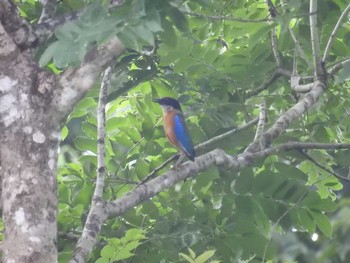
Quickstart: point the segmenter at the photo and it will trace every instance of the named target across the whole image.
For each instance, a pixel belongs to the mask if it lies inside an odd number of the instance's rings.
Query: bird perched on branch
[[[158,103],[162,107],[163,113],[164,127],[165,133],[170,143],[181,151],[181,155],[175,165],[175,166],[179,164],[183,159],[186,155],[193,162],[195,157],[195,152],[192,141],[185,123],[184,116],[180,104],[176,99],[168,97],[153,100]]]

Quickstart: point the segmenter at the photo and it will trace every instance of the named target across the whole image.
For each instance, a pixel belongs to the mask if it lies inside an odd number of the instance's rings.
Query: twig
[[[326,46],[322,60],[325,63],[328,56],[330,50],[333,43],[333,41],[337,32],[338,31],[343,20],[350,11],[350,3],[342,13],[337,22],[330,36]]]
[[[301,46],[295,35],[293,31],[290,27],[291,26],[288,26],[288,30],[298,51],[301,56],[301,57],[308,66],[308,67],[313,68],[312,62],[311,64],[310,62]]]
[[[237,18],[230,16],[219,16],[205,15],[197,13],[187,12],[182,12],[185,14],[196,17],[203,18],[209,20],[220,20],[233,21],[245,23],[254,23],[271,21],[273,20],[268,18],[262,19],[255,19],[249,20],[247,19]]]
[[[316,14],[310,15],[310,24],[311,42],[313,58],[314,72],[314,74],[315,78],[320,78],[318,77],[322,76],[323,72],[321,64],[320,52],[319,39],[317,25],[317,14],[316,16],[317,8],[317,0],[310,0],[310,13],[314,13]]]
[[[243,125],[232,130],[217,136],[216,136],[205,142],[198,144],[195,148],[196,151],[201,150],[207,147],[225,139],[230,136],[236,133],[246,129],[255,124],[258,122],[258,118],[254,118],[254,119]],[[179,158],[180,154],[176,154],[166,160],[166,161],[156,168],[143,179],[137,186],[138,187],[148,181],[156,177],[157,173],[165,167],[174,160],[178,158]]]
[[[271,31],[271,43],[273,54],[277,64],[278,68],[280,68],[282,63],[281,64],[281,59],[279,54],[277,44],[276,27],[274,27]]]
[[[296,45],[297,50],[301,57],[308,66],[308,67],[313,68],[312,64],[310,62],[301,46],[294,33],[290,26],[288,24],[288,30],[293,40],[295,47]],[[281,0],[281,5],[285,13],[285,8],[286,4],[284,0]],[[308,16],[310,15],[312,14],[308,14]]]
[[[268,9],[271,16],[272,17],[274,18],[277,17],[278,13],[276,8],[272,2],[271,0],[266,0],[267,6],[268,4]]]
[[[232,130],[222,134],[214,137],[209,140],[206,141],[197,145],[195,148],[196,151],[204,149],[210,146],[231,136],[234,134],[244,130],[254,125],[258,122],[259,118],[257,117],[255,118],[243,125],[236,128]]]
[[[331,76],[335,74],[347,64],[350,63],[350,58],[346,59],[342,61],[340,61],[336,63],[329,69],[327,73]]]
[[[322,164],[318,162],[311,156],[305,152],[301,151],[301,152],[306,158],[317,166],[330,174],[335,177],[341,180],[343,180],[349,182],[350,182],[350,178],[341,176]]]
[[[282,75],[279,70],[276,70],[268,80],[255,89],[253,90],[248,91],[245,96],[247,98],[249,98],[259,94],[261,92],[266,89],[273,83]]]
[[[276,221],[271,228],[268,239],[265,246],[263,255],[262,260],[262,262],[265,262],[267,250],[269,244],[271,240],[271,233],[274,232],[277,227],[283,218],[293,209],[301,203],[301,202],[306,196],[313,188],[316,184],[327,178],[328,177],[325,177],[321,178],[308,187],[305,191],[297,200],[294,205],[292,205],[284,212],[282,214]]]
[[[47,21],[47,20],[51,19],[54,14],[55,14],[56,10],[56,0],[40,0],[40,2],[42,5],[43,6],[41,15],[38,21],[38,24],[40,24]]]
[[[259,112],[260,112],[259,116],[259,120],[257,125],[256,132],[254,139],[254,141],[259,141],[260,150],[263,150],[264,144],[262,141],[264,139],[262,135],[263,135],[264,130],[267,118],[266,111],[266,104],[264,99],[263,98],[259,106]]]

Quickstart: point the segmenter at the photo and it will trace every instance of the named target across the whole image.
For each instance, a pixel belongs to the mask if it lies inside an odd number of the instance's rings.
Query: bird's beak
[[[160,103],[160,99],[153,99],[153,102]]]

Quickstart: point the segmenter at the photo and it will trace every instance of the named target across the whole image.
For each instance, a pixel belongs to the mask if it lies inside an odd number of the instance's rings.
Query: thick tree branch
[[[35,34],[30,24],[20,16],[17,8],[15,4],[14,4],[9,0],[0,0],[0,14],[1,22],[3,26],[7,33],[11,36],[13,41],[20,47],[26,46],[28,42],[34,42],[36,38]]]
[[[314,70],[315,68],[314,74],[315,78],[320,78],[318,77],[322,76],[323,72],[321,64],[320,50],[317,23],[317,13],[316,15],[317,9],[317,0],[310,0],[310,13],[313,15],[310,15],[310,24],[311,42],[313,58]]]
[[[254,160],[272,155],[280,152],[295,149],[301,150],[306,149],[325,149],[329,150],[344,149],[350,149],[350,144],[341,144],[337,143],[333,144],[290,142],[279,145],[275,147],[252,153],[246,152],[235,156],[227,155],[224,151],[217,149],[196,158],[195,162],[187,162],[179,166],[164,173],[164,174],[149,181],[118,199],[107,203],[107,209],[109,214],[109,218],[115,217],[121,215],[130,209],[154,196],[160,192],[168,188],[181,181],[197,175],[202,171],[206,170],[210,167],[215,166],[222,166],[228,169],[239,170],[248,166],[251,165]]]
[[[99,232],[104,219],[98,222],[102,223],[97,225],[99,216],[99,213],[104,211],[104,206],[103,193],[106,169],[105,166],[105,109],[107,98],[107,91],[110,84],[110,80],[112,72],[112,68],[110,66],[105,70],[100,90],[97,117],[98,140],[97,165],[97,175],[96,184],[91,206],[84,228],[83,232],[77,243],[73,256],[70,262],[85,262],[84,260],[91,251],[96,241],[96,232]]]
[[[236,156],[230,156],[223,151],[218,149],[212,151],[196,158],[195,162],[187,162],[177,167],[166,172],[162,175],[155,178],[141,185],[128,193],[124,196],[116,200],[105,203],[107,204],[96,214],[95,223],[95,233],[90,241],[90,245],[96,243],[99,230],[103,222],[108,218],[118,217],[130,209],[149,199],[164,190],[183,180],[196,176],[202,171],[204,171],[213,166],[222,166],[228,169],[240,170],[252,164],[253,161],[282,151],[286,151],[294,149],[350,149],[350,144],[331,144],[309,143],[292,142],[283,144],[282,144],[274,148],[269,148],[262,151],[254,152],[245,152]],[[79,260],[71,261],[71,263],[76,262],[85,262],[84,259],[88,256],[85,253]],[[92,251],[92,247],[89,247],[90,251],[84,251],[88,253]]]
[[[119,39],[114,36],[103,45],[96,48],[87,55],[85,61],[78,68],[68,68],[58,79],[59,86],[53,92],[50,114],[60,118],[59,123],[63,120],[72,109],[75,104],[79,101],[92,86],[97,78],[102,69],[108,65],[120,55],[125,49]]]
[[[330,36],[326,46],[322,60],[325,63],[328,56],[332,45],[336,34],[340,27],[344,18],[345,18],[350,11],[350,4],[349,4],[342,13],[337,22]]]

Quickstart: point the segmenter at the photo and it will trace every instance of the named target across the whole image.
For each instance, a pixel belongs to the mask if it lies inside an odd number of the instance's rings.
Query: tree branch
[[[270,145],[273,139],[277,138],[280,134],[284,132],[291,122],[300,116],[313,106],[319,99],[322,94],[324,93],[326,86],[325,82],[320,79],[315,81],[312,90],[308,93],[297,103],[283,114],[279,117],[272,127],[267,130],[264,135],[266,146]]]
[[[234,134],[246,129],[255,124],[258,122],[258,118],[254,118],[254,119],[243,125],[227,132],[220,135],[214,137],[206,141],[195,146],[195,150],[197,151],[202,150],[208,147],[233,135]],[[180,156],[180,154],[176,154],[166,160],[166,161],[156,168],[143,179],[137,186],[137,187],[152,179],[156,176],[158,172],[164,168],[171,162],[176,159]]]
[[[350,3],[342,13],[337,22],[330,36],[326,46],[322,60],[325,63],[328,56],[330,50],[333,43],[333,41],[337,32],[339,29],[343,20],[350,11]]]
[[[346,59],[342,61],[340,61],[334,64],[327,72],[330,76],[332,76],[338,72],[340,70],[347,64],[350,63],[350,58],[349,58],[347,59]]]
[[[56,0],[40,0],[40,2],[42,5],[43,6],[41,15],[39,19],[38,24],[40,24],[52,18],[52,17],[56,11]]]
[[[277,40],[276,31],[276,27],[274,27],[271,31],[271,44],[274,57],[277,64],[278,68],[280,68],[282,63],[281,64],[281,59],[278,51]]]
[[[98,137],[97,170],[97,175],[96,184],[91,206],[84,228],[83,232],[76,245],[73,257],[70,261],[70,263],[80,262],[84,262],[88,255],[92,250],[97,239],[96,238],[105,219],[102,214],[106,214],[105,205],[103,198],[103,193],[106,169],[105,166],[105,109],[107,98],[107,90],[110,85],[110,81],[112,70],[111,65],[105,70],[101,86],[98,105],[97,120]]]
[[[196,17],[203,18],[207,20],[220,20],[233,21],[245,23],[254,23],[271,21],[273,20],[268,18],[264,19],[255,19],[249,20],[247,19],[237,18],[230,16],[220,16],[214,15],[216,16],[209,15],[205,15],[197,13],[189,12],[182,12],[185,14]]]
[[[315,78],[320,78],[323,74],[323,69],[322,71],[320,52],[319,39],[317,27],[317,13],[316,15],[317,9],[317,0],[310,0],[310,13],[313,15],[310,15],[310,24],[311,42],[313,58],[314,70],[314,74]]]
[[[68,68],[63,74],[58,77],[58,83],[60,88],[57,87],[53,92],[51,107],[49,114],[61,118],[57,121],[59,122],[63,121],[67,114],[71,111],[73,107],[85,94],[92,86],[102,69],[108,65],[120,55],[125,49],[119,39],[115,37],[111,37],[105,44],[98,47],[91,51],[86,57],[85,61],[78,68]]]
[[[111,201],[107,203],[108,217],[110,218],[122,215],[124,213],[130,209],[154,196],[160,192],[183,180],[197,176],[202,171],[206,170],[210,167],[215,166],[222,166],[228,169],[239,170],[251,165],[253,161],[282,151],[286,151],[294,149],[325,149],[329,150],[342,149],[350,149],[350,144],[341,144],[337,143],[333,144],[313,143],[292,142],[281,144],[275,147],[252,153],[248,152],[243,153],[236,156],[231,156],[225,153],[224,151],[217,149],[202,155],[196,158],[195,162],[187,162],[177,167],[166,172],[162,175],[155,178],[136,188],[117,200]]]
[[[7,33],[11,36],[13,41],[20,47],[26,46],[28,42],[34,42],[36,37],[32,27],[29,23],[20,16],[16,5],[9,0],[2,0],[0,3],[0,11],[1,23],[5,29]]]
[[[256,132],[254,139],[254,142],[259,142],[260,150],[264,149],[264,145],[265,145],[262,140],[264,139],[263,136],[263,134],[267,118],[266,111],[266,104],[264,99],[263,98],[259,106],[259,112],[260,112],[259,116],[259,120],[257,125]]]
[[[350,178],[346,177],[344,177],[336,173],[324,165],[318,162],[312,157],[308,154],[304,152],[301,153],[306,157],[306,158],[317,166],[333,176],[341,180],[343,180],[349,182],[350,182]]]
[[[248,91],[245,96],[248,98],[252,97],[259,94],[261,92],[266,89],[280,77],[281,75],[277,69],[268,80],[260,85],[260,86],[253,90]]]

